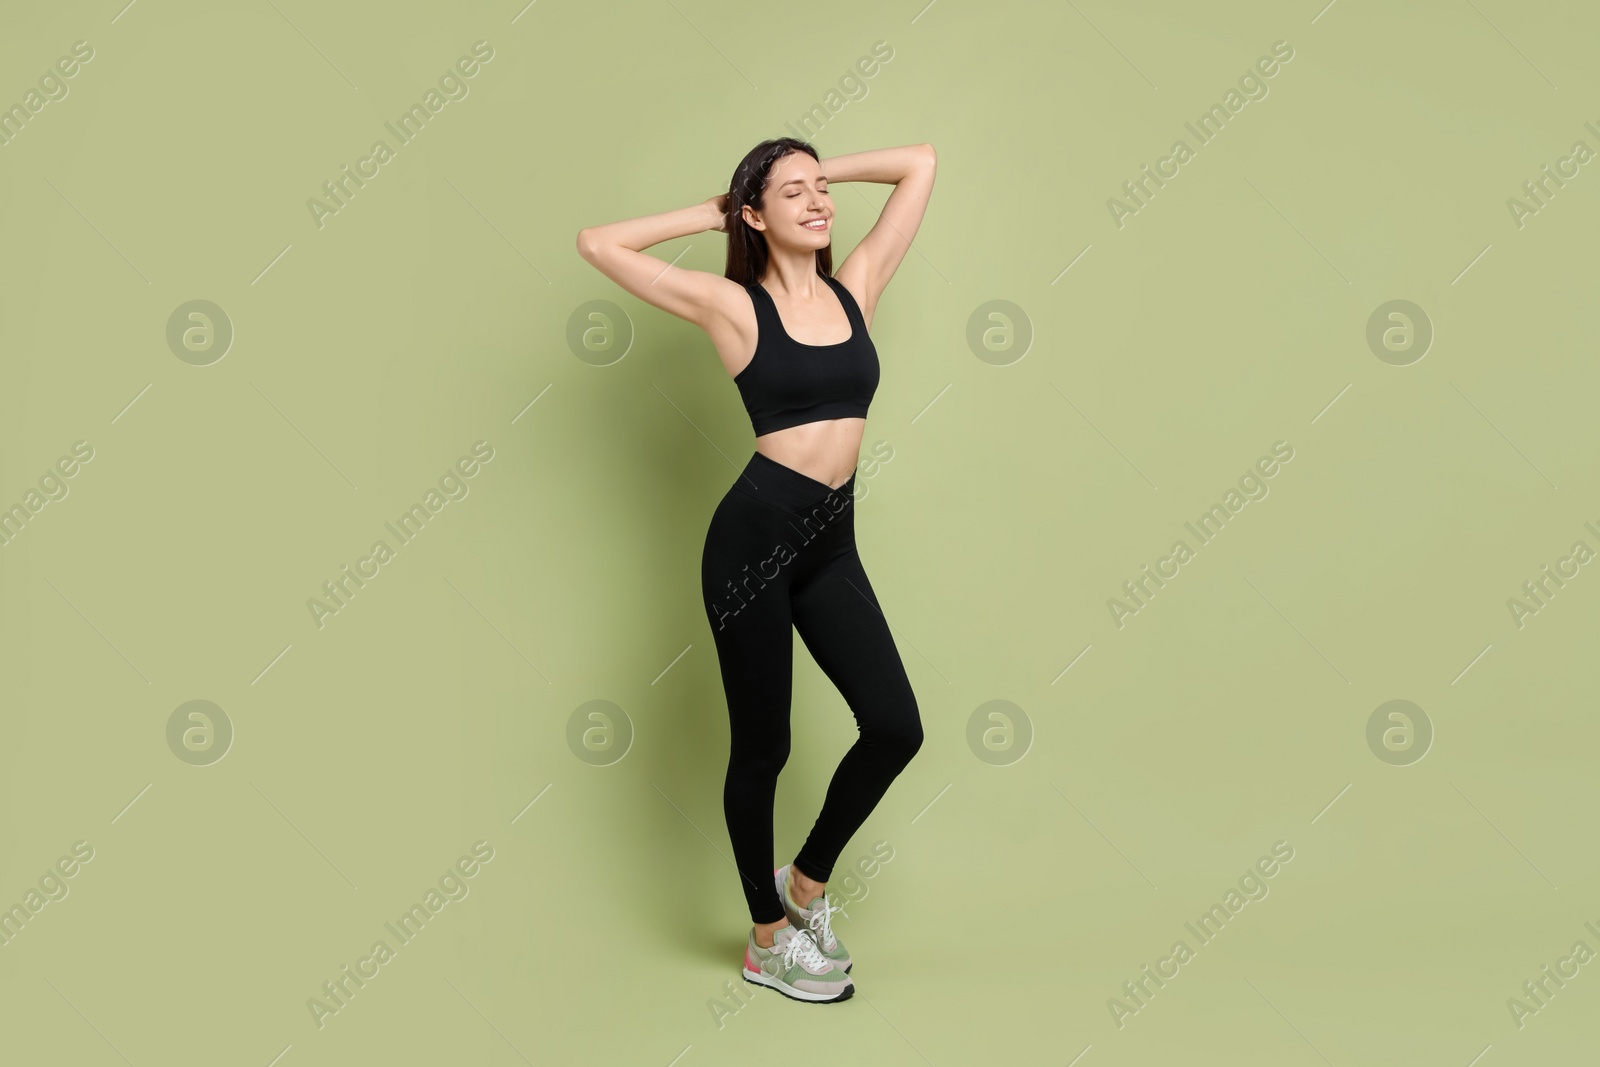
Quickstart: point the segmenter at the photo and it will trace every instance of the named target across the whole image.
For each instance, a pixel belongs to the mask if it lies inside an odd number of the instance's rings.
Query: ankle
[[[791,903],[797,908],[808,908],[814,899],[825,894],[824,888],[820,886],[814,890],[805,890],[796,885],[791,885],[789,894]]]
[[[814,881],[791,867],[788,883],[788,891],[791,901],[801,908],[807,907],[812,900],[819,896],[825,896],[826,883]]]
[[[770,949],[774,947],[774,937],[776,932],[783,927],[790,924],[786,918],[773,923],[753,924],[754,938],[756,944],[763,949]]]

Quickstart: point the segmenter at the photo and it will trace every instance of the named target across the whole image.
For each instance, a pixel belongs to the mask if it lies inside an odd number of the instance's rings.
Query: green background
[[[1593,961],[1519,1028],[1506,1003],[1600,924],[1594,700],[1600,581],[1591,562],[1519,627],[1506,603],[1599,526],[1593,162],[1519,227],[1506,203],[1600,124],[1591,4],[1455,3],[901,3],[351,4],[112,1],[7,6],[0,41],[0,106],[19,101],[78,39],[95,54],[0,152],[0,507],[18,503],[80,439],[95,454],[0,552],[0,705],[4,710],[0,906],[19,902],[78,840],[95,854],[0,952],[6,1062],[83,1064],[622,1063],[656,1065],[828,1060],[891,1064],[1570,1064],[1595,1045],[1600,983]],[[920,701],[927,742],[840,859],[835,927],[857,960],[850,1002],[803,1006],[738,980],[747,918],[722,820],[728,722],[697,572],[709,515],[754,446],[738,395],[701,331],[630,297],[575,254],[579,227],[685,207],[724,190],[736,161],[831,94],[838,111],[809,133],[822,156],[930,141],[940,169],[927,217],[872,323],[884,371],[862,446],[893,457],[859,473],[858,542]],[[847,707],[796,640],[793,753],[779,786],[776,864],[794,855],[855,728]],[[495,852],[428,926],[319,1029],[306,1005],[480,840]],[[481,39],[494,58],[320,229],[305,205]],[[320,629],[306,605],[481,440],[494,459]],[[1419,706],[1435,734],[1423,759],[1395,766],[1366,741],[1374,709],[1397,698]],[[168,346],[168,320],[193,299],[220,306],[235,334],[224,357],[194,366]],[[1435,331],[1425,356],[1396,366],[1367,345],[1368,321],[1390,300],[1413,301]],[[1209,945],[1185,930],[1280,840],[1295,854]],[[224,759],[193,766],[167,740],[176,708],[213,701],[234,731]],[[1210,145],[1185,130],[1280,40],[1295,52]],[[1185,530],[1280,440],[1294,454],[1209,545]],[[1196,555],[1120,628],[1106,603],[1182,537]],[[1120,228],[1106,203],[1183,137],[1196,155]],[[595,700],[616,704],[620,759],[594,766],[567,742],[572,718]],[[1195,956],[1120,1029],[1107,1003],[1182,938]],[[839,263],[875,220],[885,185],[836,186]],[[1010,301],[1027,350],[975,351],[966,338],[994,300]],[[706,232],[652,248],[664,262],[721,273],[726,238]],[[971,748],[969,723],[1008,700],[1011,750]],[[839,82],[880,40],[894,52],[848,99]],[[845,880],[879,840],[893,860]]]

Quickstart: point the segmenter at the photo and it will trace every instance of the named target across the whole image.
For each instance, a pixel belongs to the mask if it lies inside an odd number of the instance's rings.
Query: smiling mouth
[[[825,216],[824,218],[801,224],[803,228],[806,228],[815,231],[821,231],[826,229],[828,225],[828,220]]]

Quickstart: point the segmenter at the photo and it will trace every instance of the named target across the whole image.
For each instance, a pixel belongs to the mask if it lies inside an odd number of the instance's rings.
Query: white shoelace
[[[785,968],[792,967],[797,960],[809,971],[819,972],[831,966],[831,961],[819,951],[810,930],[797,928],[785,948],[782,957]]]
[[[808,926],[814,933],[818,944],[829,950],[837,946],[837,941],[831,930],[830,920],[831,912],[842,911],[840,907],[832,906],[825,895],[822,898],[822,906],[813,911],[808,921]]]

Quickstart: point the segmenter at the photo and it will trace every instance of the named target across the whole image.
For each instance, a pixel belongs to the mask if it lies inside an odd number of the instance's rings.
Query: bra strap
[[[861,311],[855,300],[846,287],[835,278],[830,275],[823,275],[825,279],[835,292],[846,311],[853,330],[853,336],[858,334],[864,336],[867,332]]]
[[[778,319],[775,306],[770,296],[759,283],[748,283],[744,286],[750,295],[755,311],[758,324],[758,348],[770,338],[775,338],[781,335],[781,323]]]

